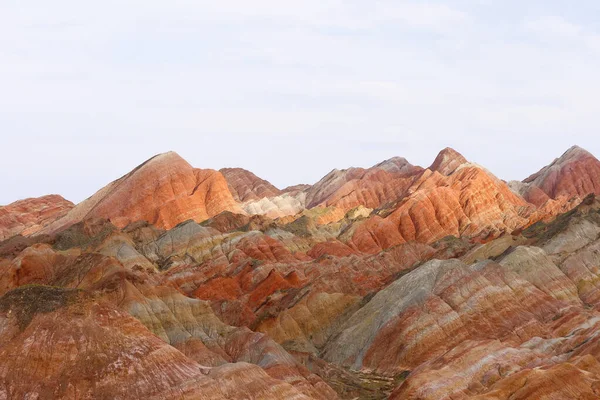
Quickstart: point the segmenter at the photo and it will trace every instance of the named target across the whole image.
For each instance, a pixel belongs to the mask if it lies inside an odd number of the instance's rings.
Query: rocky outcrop
[[[436,171],[426,170],[408,190],[408,196],[387,212],[387,216],[374,215],[357,226],[351,240],[352,245],[360,251],[373,253],[397,244],[413,241],[431,243],[450,235],[456,236],[477,237],[483,240],[500,236],[503,233],[527,226],[535,208],[510,190],[507,185],[479,166],[467,163],[457,164],[457,158],[462,163],[462,158],[456,156],[450,157],[453,153],[446,149],[437,159],[439,166],[447,176]]]
[[[122,228],[133,222],[146,221],[160,228],[170,228],[188,219],[192,219],[200,222],[224,211],[243,213],[235,201],[222,174],[213,170],[194,169],[184,160],[175,153],[171,152],[156,156],[142,164],[125,176],[111,183],[86,200],[80,203],[62,218],[45,228],[44,232],[52,233],[86,219],[95,218],[109,219],[114,225]]]
[[[599,329],[597,317],[591,317],[583,308],[574,283],[539,249],[519,248],[498,264],[487,261],[468,266],[458,261],[430,262],[411,272],[380,292],[365,306],[348,319],[335,339],[328,344],[325,350],[325,358],[331,362],[392,376],[401,375],[403,371],[413,371],[391,397],[395,399],[434,399],[470,396],[490,390],[495,393],[492,384],[520,371],[525,375],[528,367],[565,362],[570,356],[570,350],[584,337],[574,338],[584,330]],[[541,389],[555,397],[564,388],[554,385],[543,389],[529,381],[530,386],[522,393],[531,393]],[[590,391],[589,381],[583,381],[581,391]],[[561,314],[566,320],[556,322]],[[574,315],[582,315],[573,321]]]
[[[242,207],[247,214],[252,215],[262,215],[272,219],[295,215],[303,211],[306,207],[306,194],[303,192],[299,192],[295,193],[291,192],[272,197],[267,197],[256,200],[251,200],[243,204]]]
[[[524,185],[520,191],[527,200],[537,206],[541,206],[550,199],[555,200],[567,201],[573,197],[583,198],[589,194],[600,194],[600,162],[591,154],[578,146],[574,146],[550,164],[523,181]]]
[[[458,168],[462,165],[469,163],[462,155],[455,150],[451,148],[445,148],[439,153],[433,163],[429,168],[432,171],[438,172],[443,175],[447,176],[452,174]]]
[[[74,207],[74,204],[58,195],[50,195],[37,198],[33,198],[17,201],[6,206],[0,206],[0,241],[7,239],[18,234],[25,236],[31,235],[36,233],[56,220],[62,217]]]
[[[106,303],[99,303],[90,298],[71,290],[38,286],[20,288],[6,294],[0,300],[0,396],[4,398],[25,397],[77,399],[75,398],[124,398],[179,399],[183,398],[206,399],[240,399],[249,397],[275,399],[287,398],[310,399],[289,384],[270,377],[260,367],[245,363],[227,364],[212,368],[197,363],[149,332],[141,323],[126,313],[118,310]]]
[[[0,300],[0,321],[4,311],[8,317],[15,316],[16,326],[23,330],[35,322],[38,314],[52,314],[52,318],[74,319],[72,314],[61,315],[59,309],[69,306],[86,307],[88,297],[96,306],[101,300],[109,310],[116,306],[142,322],[147,329],[178,350],[150,350],[153,356],[146,361],[146,353],[136,354],[125,361],[122,368],[136,368],[141,377],[131,376],[133,389],[114,392],[123,383],[113,376],[104,374],[102,364],[89,366],[93,381],[87,375],[80,378],[93,386],[91,396],[96,397],[100,394],[94,390],[108,390],[111,395],[120,398],[131,398],[140,393],[156,394],[157,398],[169,398],[183,395],[175,384],[172,392],[139,382],[149,387],[135,388],[148,367],[130,365],[148,362],[157,370],[169,365],[177,372],[179,368],[177,362],[168,357],[169,352],[174,352],[186,366],[199,362],[199,367],[192,367],[204,376],[224,370],[229,372],[230,381],[256,385],[257,391],[252,396],[271,398],[290,395],[295,398],[334,399],[338,397],[327,384],[300,364],[278,344],[264,334],[252,332],[248,329],[228,326],[216,317],[208,303],[186,297],[172,287],[161,286],[157,272],[153,265],[136,251],[134,240],[121,233],[115,232],[101,240],[91,240],[96,243],[83,254],[79,250],[57,251],[46,244],[28,248],[21,255],[5,265],[0,264],[3,279],[0,294],[5,293],[5,299]],[[63,379],[76,389],[85,384],[77,381],[77,373],[68,378],[74,362],[84,362],[87,353],[80,355],[73,349],[59,347],[72,362],[63,363]],[[115,355],[120,346],[123,355],[130,351],[128,345],[139,346],[107,334],[108,343],[100,342],[98,346],[114,346]],[[89,327],[99,341],[104,330],[94,324],[99,316],[84,314],[86,319],[81,324],[93,324]],[[219,390],[206,398],[233,398],[246,391],[232,383],[229,394],[222,396]],[[199,385],[198,380],[184,375],[182,383],[185,387]],[[137,329],[132,334],[142,342],[151,333]],[[68,341],[70,336],[64,329],[52,333]],[[13,388],[16,375],[11,374],[6,377],[7,387]],[[126,321],[119,320],[113,322],[130,330]],[[91,341],[87,334],[77,331],[82,340]],[[169,373],[165,371],[146,371],[149,375]],[[267,390],[271,385],[282,386],[272,393]],[[5,328],[10,326],[0,323],[0,339]],[[220,381],[216,386],[220,390],[228,388]],[[77,329],[80,324],[74,320],[72,329]],[[177,251],[177,246],[170,244],[171,251]],[[48,362],[42,355],[41,364]],[[107,362],[114,362],[109,355]],[[43,387],[44,393],[51,389]],[[108,314],[115,311],[101,311]],[[0,340],[0,354],[3,348]]]
[[[336,207],[346,212],[358,206],[363,206],[369,208],[377,208],[387,203],[396,201],[403,197],[406,191],[423,169],[412,165],[404,158],[396,157],[378,164],[368,169],[356,168],[351,168],[344,170],[333,170],[314,185],[306,191],[306,203],[308,208],[319,206]]]
[[[225,168],[218,171],[221,172],[227,181],[230,190],[235,200],[239,202],[243,202],[255,200],[259,200],[266,197],[274,197],[283,193],[267,181],[260,178],[251,172],[241,168]]]

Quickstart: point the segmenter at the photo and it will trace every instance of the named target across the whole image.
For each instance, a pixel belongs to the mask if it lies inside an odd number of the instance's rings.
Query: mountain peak
[[[222,168],[219,172],[224,176],[228,184],[228,186],[233,196],[236,201],[244,202],[254,200],[259,200],[266,197],[271,197],[280,195],[282,192],[276,187],[269,182],[260,178],[250,171],[242,168]]]
[[[572,146],[562,155],[536,173],[530,176],[523,181],[528,187],[525,193],[525,199],[539,206],[543,204],[548,198],[555,199],[561,196],[568,198],[575,196],[582,198],[591,193],[600,194],[600,162],[590,153],[586,150],[578,146]]]
[[[560,162],[561,161],[568,161],[576,159],[578,159],[586,157],[594,157],[591,153],[577,145],[575,145],[570,148],[560,157],[556,160]]]
[[[588,151],[576,145],[574,145],[565,152],[559,157],[555,159],[552,163],[543,168],[539,171],[524,180],[525,183],[529,183],[537,181],[544,180],[552,171],[556,171],[564,168],[565,166],[575,162],[580,162],[589,159],[594,162],[598,162],[598,160]]]
[[[375,165],[373,168],[377,168],[382,169],[388,172],[395,173],[400,173],[411,172],[415,167],[403,157],[396,156],[389,159],[383,161]]]
[[[181,156],[176,152],[172,150],[157,154],[155,157],[177,157],[181,158]]]
[[[464,164],[468,163],[465,157],[455,150],[449,147],[445,147],[437,156],[433,163],[429,168],[430,170],[439,172],[444,175],[450,175],[460,166]]]
[[[175,152],[171,151],[150,158],[127,174],[112,182],[78,205],[62,218],[47,226],[42,233],[54,233],[65,227],[86,219],[96,218],[107,219],[121,229],[133,222],[144,221],[164,229],[169,229],[181,222],[190,219],[201,222],[223,211],[229,211],[239,213],[243,212],[237,204],[230,191],[225,177],[218,171],[207,169],[196,169]]]
[[[168,152],[157,154],[146,161],[141,165],[145,165],[151,162],[154,163],[176,163],[183,162],[189,164],[188,162],[175,151],[168,151]]]
[[[178,169],[182,169],[191,171],[194,168],[184,159],[180,155],[173,151],[158,154],[148,159],[120,178],[118,181],[131,177],[135,174],[143,173],[144,174],[160,174],[161,169],[164,171]]]

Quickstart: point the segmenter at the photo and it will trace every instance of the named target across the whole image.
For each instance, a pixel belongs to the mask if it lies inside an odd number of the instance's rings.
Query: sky
[[[596,0],[458,0],[454,1],[378,0],[217,0],[104,0],[98,3],[75,0],[0,0],[0,204],[56,192],[77,203],[155,154],[174,150],[197,168],[244,167],[279,187],[302,183],[314,183],[334,168],[367,167],[394,156],[403,156],[416,165],[429,166],[441,148],[450,146],[505,180],[526,178],[576,143],[600,157],[600,23],[600,3]]]

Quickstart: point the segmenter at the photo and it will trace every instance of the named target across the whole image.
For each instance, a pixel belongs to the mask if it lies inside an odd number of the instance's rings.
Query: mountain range
[[[76,205],[58,195],[21,200],[0,208],[0,399],[415,399],[592,399],[600,397],[600,196],[600,161],[576,145],[526,180],[505,182],[450,148],[443,149],[427,169],[398,156],[368,168],[334,169],[313,185],[298,185],[281,189],[242,168],[196,169],[174,152],[157,155]]]

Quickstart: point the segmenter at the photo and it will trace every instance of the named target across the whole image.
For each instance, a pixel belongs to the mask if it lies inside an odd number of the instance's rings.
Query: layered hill
[[[432,165],[418,174],[406,191],[406,195],[382,212],[374,214],[355,228],[350,240],[353,246],[363,252],[376,252],[394,245],[412,241],[431,243],[448,236],[488,239],[528,225],[535,208],[518,195],[512,192],[506,184],[480,166],[470,163],[461,155],[452,149],[444,149],[437,157]]]
[[[246,170],[239,168],[226,168],[219,171],[194,168],[174,152],[154,157],[76,206],[55,196],[25,200],[0,208],[3,238],[16,234],[52,233],[86,219],[106,218],[119,227],[142,220],[161,228],[170,228],[189,219],[200,223],[225,211],[240,215],[257,215],[289,222],[304,216],[320,224],[339,223],[348,212],[358,209],[367,220],[352,225],[341,239],[356,250],[370,252],[412,240],[429,243],[448,235],[484,238],[494,237],[511,230],[521,229],[537,221],[569,210],[590,193],[598,193],[600,162],[588,152],[575,146],[551,164],[523,181],[506,184],[482,167],[469,162],[455,150],[449,148],[442,150],[428,169],[415,166],[402,157],[395,157],[368,168],[353,168],[332,171],[313,185],[302,185],[281,190]]]
[[[5,206],[0,206],[0,240],[6,239],[18,234],[29,235],[36,234],[46,226],[68,213],[74,206],[74,204],[58,195],[49,195],[38,198],[32,198],[18,201]]]
[[[556,159],[550,164],[515,186],[519,193],[528,201],[539,207],[551,200],[566,202],[577,196],[580,200],[590,193],[600,194],[600,162],[589,152],[577,146],[573,146],[560,157]]]
[[[225,168],[220,170],[227,181],[230,190],[235,200],[239,202],[244,202],[254,200],[259,200],[266,197],[273,197],[282,194],[282,191],[278,189],[267,181],[258,177],[251,172],[241,168]]]
[[[596,158],[576,147],[523,182],[506,183],[451,148],[443,149],[428,168],[415,166],[399,156],[370,167],[332,171],[314,185],[300,185],[280,190],[248,171],[237,168],[218,171],[194,168],[174,152],[156,156],[76,206],[57,196],[24,200],[0,209],[0,398],[239,399],[536,399],[599,398],[600,392],[600,207]]]
[[[130,223],[138,221],[146,221],[160,228],[170,228],[187,219],[202,221],[224,211],[242,212],[228,188],[227,182],[223,175],[217,171],[206,169],[195,169],[173,151],[153,157],[126,175],[108,185],[72,209],[63,217],[46,227],[42,232],[51,233],[86,219],[101,218],[108,219],[118,227],[124,227]]]
[[[360,205],[370,208],[376,208],[384,204],[395,200],[402,196],[411,182],[413,177],[422,171],[422,168],[411,165],[406,159],[398,157],[384,161],[368,169],[352,168],[344,170],[333,170],[308,190],[306,200],[308,208],[319,206],[330,206],[340,208],[345,211]]]

